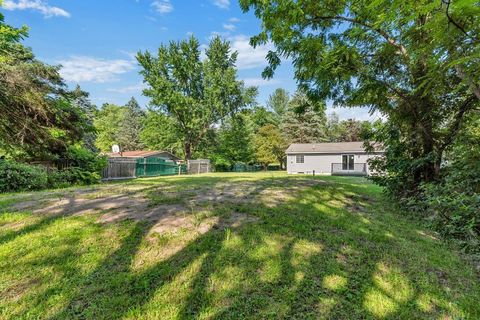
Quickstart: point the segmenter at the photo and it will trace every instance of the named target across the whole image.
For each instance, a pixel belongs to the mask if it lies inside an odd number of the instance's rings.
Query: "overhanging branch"
[[[363,21],[356,19],[343,16],[318,16],[313,19],[316,20],[336,20],[343,21],[359,25],[368,29],[375,32],[385,39],[388,43],[398,49],[405,58],[408,58],[408,51],[404,46],[400,44],[384,30],[373,26]]]

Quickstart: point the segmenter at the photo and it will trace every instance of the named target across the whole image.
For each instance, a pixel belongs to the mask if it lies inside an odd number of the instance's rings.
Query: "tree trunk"
[[[440,156],[438,156],[436,160],[434,166],[436,180],[440,178],[440,173],[442,158],[441,154]]]
[[[191,146],[190,142],[185,142],[184,146],[185,156],[185,160],[190,160],[191,158]]]

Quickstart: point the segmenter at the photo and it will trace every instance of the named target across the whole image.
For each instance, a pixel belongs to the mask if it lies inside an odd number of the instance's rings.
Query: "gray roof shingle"
[[[289,146],[286,151],[287,154],[298,153],[330,153],[361,152],[365,152],[363,146],[363,142],[330,142],[328,143],[322,143],[300,144],[294,143]],[[377,148],[376,152],[383,152],[382,148]]]

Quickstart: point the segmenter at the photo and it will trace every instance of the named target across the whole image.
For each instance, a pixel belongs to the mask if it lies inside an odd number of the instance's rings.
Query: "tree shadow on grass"
[[[408,252],[405,233],[410,237],[415,231],[398,227],[379,215],[368,212],[382,208],[365,198],[353,199],[363,207],[362,212],[347,212],[352,201],[348,195],[365,192],[364,188],[346,183],[340,186],[315,185],[298,199],[271,207],[260,204],[222,204],[214,209],[218,219],[210,230],[200,235],[171,256],[143,269],[135,270],[132,266],[143,240],[154,224],[136,224],[122,241],[120,246],[92,271],[82,276],[80,282],[73,284],[65,307],[54,315],[52,319],[77,318],[139,318],[143,315],[160,315],[162,310],[152,310],[158,293],[170,286],[195,263],[196,265],[184,287],[175,292],[182,297],[172,297],[170,302],[174,307],[169,317],[184,319],[208,318],[216,319],[267,318],[277,319],[356,318],[426,318],[463,314],[457,296],[461,288],[446,288],[455,284],[457,274],[446,274],[442,280],[435,275],[424,275],[430,267],[414,261],[431,254],[418,248]],[[258,217],[259,221],[235,227],[224,213],[230,209],[240,209]],[[430,250],[442,245],[427,241],[422,245]],[[479,297],[479,293],[467,285],[464,289]],[[422,297],[429,301],[423,308],[418,300]],[[424,281],[441,282],[432,286]],[[264,186],[260,186],[253,192],[260,192]],[[220,284],[214,281],[220,277]]]

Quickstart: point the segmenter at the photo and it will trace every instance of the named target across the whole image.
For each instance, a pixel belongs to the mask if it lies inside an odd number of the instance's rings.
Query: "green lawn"
[[[244,173],[152,178],[83,188],[0,195],[0,319],[126,318],[131,319],[357,319],[373,318],[428,319],[480,319],[480,284],[473,267],[461,259],[455,249],[445,244],[423,226],[397,211],[381,195],[381,189],[361,178],[289,176],[283,173]]]

